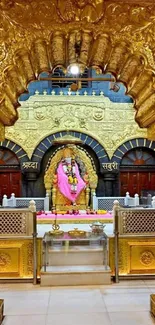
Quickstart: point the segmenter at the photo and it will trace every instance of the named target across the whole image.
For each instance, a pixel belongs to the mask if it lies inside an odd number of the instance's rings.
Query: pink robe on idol
[[[81,177],[79,171],[77,163],[75,163],[75,172],[77,180],[78,180],[76,193],[71,193],[71,184],[68,183],[68,177],[65,173],[63,169],[63,167],[62,162],[60,162],[57,170],[58,180],[58,187],[61,193],[72,202],[75,202],[77,198],[80,193],[85,187],[86,185],[84,181]]]

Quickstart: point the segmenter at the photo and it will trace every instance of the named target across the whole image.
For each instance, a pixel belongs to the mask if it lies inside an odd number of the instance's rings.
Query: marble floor
[[[140,281],[122,281],[118,284],[114,284],[106,286],[78,287],[46,287],[34,286],[31,284],[0,284],[0,298],[3,298],[5,303],[5,318],[2,325],[95,325],[150,325],[155,324],[155,320],[150,313],[150,294],[155,292],[155,280]]]

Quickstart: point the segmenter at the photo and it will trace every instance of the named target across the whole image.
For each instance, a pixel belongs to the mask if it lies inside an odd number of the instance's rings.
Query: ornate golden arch
[[[155,9],[154,0],[149,0],[149,4],[145,5],[143,0],[134,0],[129,4],[123,0],[119,0],[119,3],[103,0],[99,1],[85,0],[64,0],[46,1],[46,6],[44,0],[34,0],[28,1],[26,6],[22,1],[11,0],[9,1],[5,0],[0,2],[1,35],[0,56],[0,136],[2,141],[4,137],[4,126],[8,126],[13,125],[18,118],[17,107],[20,106],[18,99],[19,95],[27,91],[27,86],[30,81],[36,80],[41,72],[46,71],[51,72],[57,67],[61,67],[65,69],[70,65],[77,62],[83,71],[87,67],[92,67],[105,73],[110,72],[115,76],[116,80],[123,82],[127,89],[127,94],[133,97],[136,110],[136,120],[140,127],[148,128],[148,135],[151,140],[155,140],[155,115],[154,113],[155,101],[154,89],[155,85],[154,78],[155,64],[154,25]]]
[[[75,156],[75,161],[77,156],[84,163],[88,176],[88,182],[86,190],[86,206],[88,205],[89,197],[89,192],[91,189],[91,197],[93,194],[97,186],[98,178],[96,172],[93,167],[91,160],[83,150],[79,148],[74,145],[71,145],[73,155]],[[56,190],[58,190],[56,185],[55,182],[55,176],[57,168],[59,163],[63,157],[64,147],[57,152],[51,160],[50,164],[47,169],[45,173],[44,180],[45,187],[50,196],[52,190],[52,200],[55,201]],[[62,196],[60,200],[63,200]]]

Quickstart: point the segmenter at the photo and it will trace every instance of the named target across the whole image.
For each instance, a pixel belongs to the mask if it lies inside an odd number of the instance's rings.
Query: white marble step
[[[62,286],[83,285],[95,285],[110,284],[111,282],[111,271],[109,267],[105,268],[105,266],[101,265],[73,265],[71,266],[49,266],[46,268],[46,272],[44,272],[44,268],[41,269],[41,285],[44,286]]]
[[[62,247],[62,248],[49,249],[48,260],[48,264],[49,266],[56,265],[54,266],[65,265],[103,265],[104,256],[103,253],[103,248],[100,246],[95,247],[85,246],[71,246],[73,247],[66,248]]]

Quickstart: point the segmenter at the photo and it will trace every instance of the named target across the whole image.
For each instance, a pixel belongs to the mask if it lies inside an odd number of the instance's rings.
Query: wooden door
[[[151,172],[150,175],[150,190],[155,190],[155,172]]]
[[[141,192],[144,190],[149,190],[150,188],[150,173],[148,172],[139,172],[138,175],[139,186],[138,187],[138,194],[141,195]]]
[[[2,200],[4,194],[8,195],[9,192],[10,194],[10,177],[9,173],[0,173],[0,202],[1,204]]]
[[[155,190],[155,172],[145,172],[141,171],[139,172],[130,171],[126,172],[121,172],[120,174],[121,192],[121,196],[125,196],[127,191],[128,192],[130,193],[130,196],[134,196],[136,193],[140,195],[142,190]]]
[[[121,196],[125,196],[127,191],[128,192],[130,193],[130,196],[132,196],[136,193],[138,193],[138,177],[137,172],[121,172],[120,174],[121,190]]]
[[[121,191],[121,196],[125,196],[127,191],[128,192],[129,192],[129,188],[131,188],[131,186],[129,182],[130,181],[129,174],[128,172],[121,172],[120,175]]]
[[[21,195],[21,173],[19,172],[14,172],[10,173],[10,187],[11,193],[15,193],[15,196],[18,197]]]
[[[3,171],[5,172],[0,171],[0,201],[2,202],[3,195],[6,194],[8,198],[10,197],[12,193],[15,193],[15,196],[18,197],[21,195],[21,172],[19,171]]]
[[[137,176],[139,176],[137,172],[132,172],[134,173],[128,173],[129,185],[130,190],[129,191],[130,195],[133,196],[134,194],[139,192],[139,184],[138,180],[139,182],[139,177]]]

